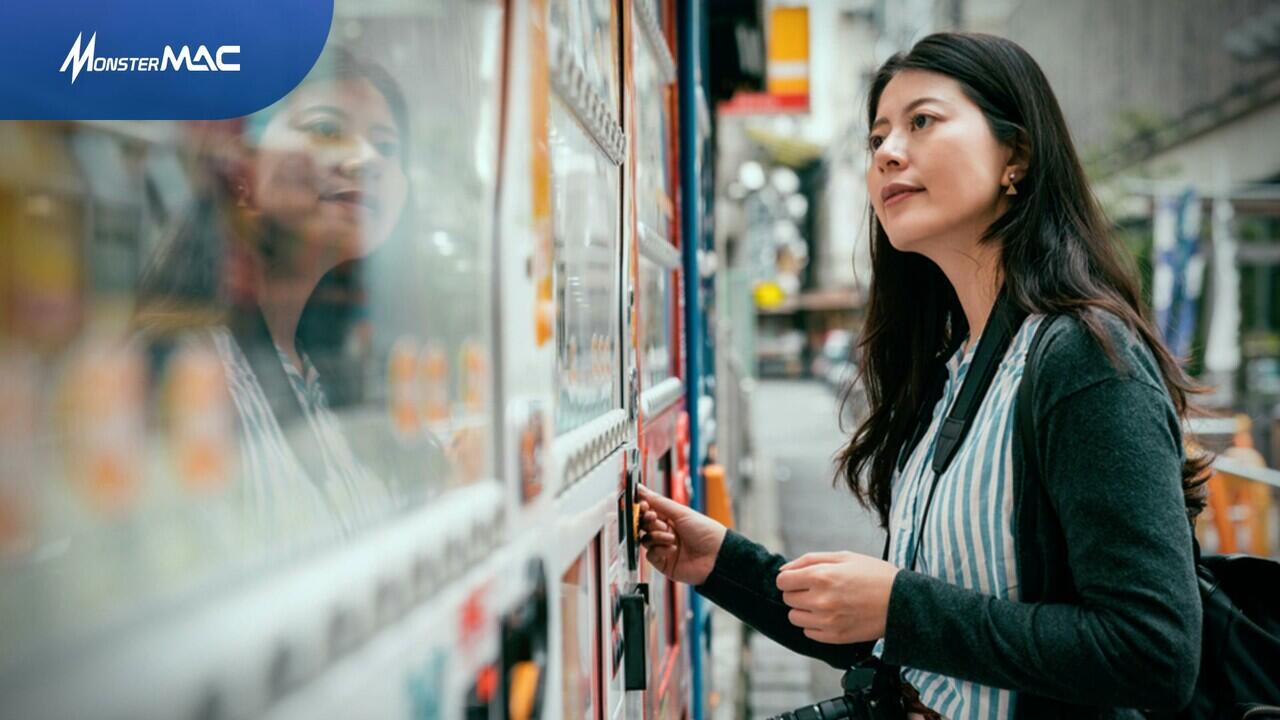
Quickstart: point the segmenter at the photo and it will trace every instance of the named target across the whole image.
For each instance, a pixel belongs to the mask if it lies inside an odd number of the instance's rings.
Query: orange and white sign
[[[776,6],[769,11],[767,32],[766,93],[737,93],[729,100],[720,104],[718,111],[722,114],[762,114],[807,113],[809,109],[810,86],[809,81],[809,15],[807,6]]]
[[[766,87],[769,94],[778,97],[802,98],[807,107],[809,92],[809,20],[807,6],[773,8],[770,13],[767,54]]]

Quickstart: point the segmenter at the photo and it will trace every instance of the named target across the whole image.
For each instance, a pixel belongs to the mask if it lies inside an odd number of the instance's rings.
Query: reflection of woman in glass
[[[406,103],[392,78],[380,69],[336,49],[323,56],[307,79],[290,96],[244,121],[234,142],[217,144],[207,196],[146,274],[140,295],[139,322],[153,333],[191,328],[197,313],[214,313],[213,343],[224,366],[241,427],[242,483],[250,510],[287,535],[293,527],[335,517],[345,529],[388,508],[392,494],[359,463],[330,408],[358,398],[360,345],[367,344],[368,322],[363,316],[365,296],[361,281],[375,254],[395,254],[389,240],[403,217],[408,191],[405,144],[408,133]]]

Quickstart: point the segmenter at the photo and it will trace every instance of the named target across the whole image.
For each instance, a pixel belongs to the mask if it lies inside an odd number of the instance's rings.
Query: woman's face
[[[397,223],[407,199],[407,180],[403,167],[401,131],[383,94],[364,78],[347,78],[308,83],[297,89],[265,127],[257,147],[253,174],[253,208],[312,247],[323,251],[329,263],[336,264],[367,255],[385,241]]]
[[[892,245],[900,251],[927,252],[946,245],[977,238],[1005,208],[1003,179],[1007,184],[1011,151],[997,141],[980,109],[965,96],[958,82],[946,76],[919,70],[903,70],[892,78],[882,93],[867,144],[873,157],[867,172],[867,184],[873,208]],[[908,188],[912,191],[886,197],[888,193]]]

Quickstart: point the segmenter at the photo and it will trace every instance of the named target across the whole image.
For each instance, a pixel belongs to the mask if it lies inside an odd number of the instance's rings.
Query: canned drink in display
[[[478,412],[483,411],[489,383],[488,364],[484,347],[478,341],[470,340],[463,344],[462,351],[462,392],[464,405],[469,412]]]
[[[524,503],[529,503],[541,493],[543,485],[543,468],[545,460],[545,418],[543,410],[539,407],[530,407],[528,416],[520,432],[519,451],[519,470],[521,498]]]
[[[191,345],[180,350],[171,363],[168,372],[167,391],[171,453],[174,465],[185,489],[191,493],[203,494],[226,489],[230,475],[230,464],[235,455],[233,435],[234,419],[223,367],[216,354],[210,350]]]
[[[38,366],[33,356],[13,350],[0,352],[0,557],[21,555],[34,545],[35,520],[32,507],[35,473],[35,426],[38,408]]]
[[[119,517],[132,510],[139,498],[143,473],[145,374],[142,359],[133,348],[90,341],[72,362],[66,384],[67,421],[66,436],[71,481],[84,502],[95,512],[105,516]]]
[[[403,336],[393,344],[388,359],[387,383],[388,413],[391,424],[400,439],[406,440],[415,436],[419,430],[418,397],[416,378],[416,350],[412,339]]]
[[[422,416],[428,423],[437,424],[447,422],[451,416],[449,385],[449,363],[447,354],[438,344],[429,342],[421,350],[418,360],[418,377],[419,391],[422,404]]]

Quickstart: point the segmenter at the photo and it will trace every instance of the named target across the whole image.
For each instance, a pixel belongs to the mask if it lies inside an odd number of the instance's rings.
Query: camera
[[[858,666],[846,671],[842,679],[844,694],[771,717],[770,720],[905,720],[906,714],[896,676],[876,658],[871,658]]]

